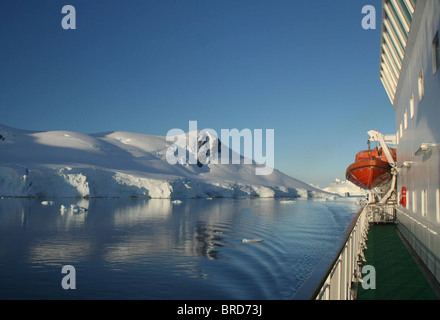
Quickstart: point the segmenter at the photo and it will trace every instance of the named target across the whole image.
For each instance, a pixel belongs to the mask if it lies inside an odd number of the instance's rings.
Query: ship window
[[[424,188],[421,192],[421,212],[423,216],[426,216],[427,214],[427,190],[425,189]]]
[[[412,194],[412,209],[415,214],[417,211],[417,204],[416,195],[416,191],[413,191]]]
[[[409,111],[405,110],[404,115],[404,129],[406,130],[408,126],[408,112]]]
[[[413,94],[410,99],[410,114],[411,120],[414,116],[415,107],[414,104],[414,94]]]
[[[403,126],[401,121],[400,126],[400,138],[404,137],[403,136]]]
[[[400,139],[399,130],[397,130],[396,135],[396,144],[398,145],[400,141],[400,140],[399,137]]]
[[[424,79],[423,70],[422,70],[419,75],[418,82],[418,86],[419,100],[420,102],[423,98],[424,94]]]
[[[433,73],[436,74],[436,73],[440,67],[440,56],[439,37],[438,32],[437,32],[434,39],[432,47],[432,53],[433,59],[432,57],[433,69]]]

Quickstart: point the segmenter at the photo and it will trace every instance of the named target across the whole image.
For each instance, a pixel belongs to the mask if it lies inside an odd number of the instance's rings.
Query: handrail
[[[293,300],[312,300],[316,299],[321,290],[325,287],[326,282],[335,265],[338,261],[342,253],[346,247],[347,243],[352,235],[353,231],[357,224],[361,215],[364,211],[367,206],[365,206],[360,209],[344,232],[344,236],[342,244],[336,252],[332,251],[328,252],[315,269],[306,280],[300,288],[292,297]],[[327,262],[332,255],[333,259],[330,264]],[[324,269],[325,265],[328,268]],[[325,272],[323,273],[323,269]]]
[[[341,246],[337,250],[328,252],[315,269],[292,298],[296,300],[317,299],[348,300],[355,299],[357,294],[357,287],[361,281],[362,275],[361,270],[361,265],[365,260],[363,252],[366,246],[367,235],[370,223],[395,223],[395,204],[391,203],[387,204],[380,204],[374,203],[366,205],[360,209],[344,232],[344,240]]]

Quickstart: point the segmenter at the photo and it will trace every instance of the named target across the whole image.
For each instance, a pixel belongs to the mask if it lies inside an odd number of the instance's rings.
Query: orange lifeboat
[[[363,189],[369,190],[379,186],[391,180],[392,176],[391,171],[391,167],[382,149],[378,147],[374,149],[362,151],[356,155],[355,162],[348,167],[346,171],[346,179]],[[396,148],[390,148],[391,153],[395,161],[396,159]]]

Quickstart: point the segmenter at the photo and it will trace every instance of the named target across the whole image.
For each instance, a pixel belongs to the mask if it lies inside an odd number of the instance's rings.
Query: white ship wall
[[[434,75],[433,68],[433,55],[432,44],[436,34],[440,29],[440,0],[418,0],[409,36],[407,48],[394,103],[396,114],[396,129],[398,137],[397,161],[398,167],[402,167],[398,175],[397,189],[400,197],[403,186],[407,188],[407,206],[397,206],[397,217],[401,231],[434,275],[440,282],[440,145],[416,156],[416,152],[420,147],[422,143],[440,143],[440,69]],[[424,78],[424,94],[423,99],[419,99],[418,79],[422,69]],[[410,103],[412,95],[414,102],[414,112],[412,118]],[[406,167],[402,165],[408,160]]]

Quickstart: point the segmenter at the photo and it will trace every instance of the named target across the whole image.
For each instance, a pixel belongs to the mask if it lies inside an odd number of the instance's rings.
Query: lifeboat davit
[[[349,166],[346,171],[346,179],[363,189],[370,190],[375,188],[390,181],[392,177],[391,168],[392,168],[387,159],[381,147],[374,148],[376,149],[362,151],[357,154],[354,163]],[[395,162],[396,159],[396,148],[390,148],[390,151]]]

